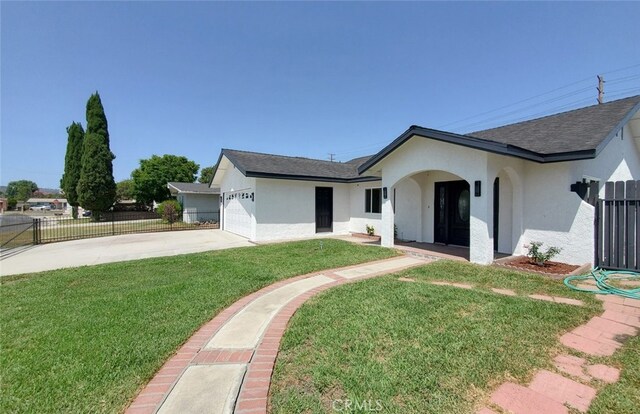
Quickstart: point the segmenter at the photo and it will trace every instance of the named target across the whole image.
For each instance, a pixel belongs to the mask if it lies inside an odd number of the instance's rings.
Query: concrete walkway
[[[27,247],[21,250],[17,249],[4,253],[0,259],[0,275],[4,276],[82,266],[141,259],[146,258],[168,256],[254,245],[244,238],[221,230],[191,230],[123,235],[45,244]]]
[[[268,393],[271,375],[281,340],[289,320],[300,306],[311,297],[329,288],[351,282],[381,275],[428,263],[426,259],[409,257],[399,257],[292,278],[271,285],[242,299],[223,311],[197,331],[159,371],[127,409],[127,414],[174,413],[230,413],[247,414],[266,413]]]

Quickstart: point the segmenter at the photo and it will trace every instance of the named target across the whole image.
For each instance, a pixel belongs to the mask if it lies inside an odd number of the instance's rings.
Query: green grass
[[[627,414],[637,414],[640,406],[640,337],[636,337],[629,340],[622,349],[610,357],[598,362],[617,367],[622,368],[621,377],[617,383],[605,386],[598,394],[594,400],[589,410],[589,414],[602,414],[606,413]]]
[[[311,299],[294,316],[284,338],[276,364],[270,398],[272,413],[307,412],[311,413],[332,412],[334,401],[342,408],[346,399],[365,407],[341,412],[367,412],[366,408],[381,408],[384,413],[414,413],[473,412],[488,402],[489,393],[506,380],[527,383],[538,368],[552,369],[552,357],[560,348],[558,335],[585,322],[602,308],[593,298],[572,293],[561,282],[534,275],[462,263],[441,261],[394,275],[338,287]],[[577,307],[491,293],[488,287],[507,287],[521,294],[538,293],[555,294],[587,300],[587,307]],[[426,283],[431,280],[444,280],[474,283],[479,289],[469,290]],[[416,279],[414,283],[397,281],[399,275]]]
[[[494,266],[479,266],[464,262],[442,260],[433,263],[427,267],[409,270],[402,275],[422,281],[443,281],[468,283],[479,289],[489,290],[495,288],[510,289],[521,295],[536,294],[544,294],[579,299],[585,301],[588,306],[600,306],[598,301],[590,295],[572,290],[566,287],[561,280],[555,280],[547,276],[531,273],[521,272]]]
[[[32,275],[2,279],[0,311],[0,366],[2,377],[0,412],[120,412],[172,353],[200,326],[237,299],[278,280],[327,268],[343,266],[394,256],[396,251],[332,240],[316,240],[143,260],[39,273]]]

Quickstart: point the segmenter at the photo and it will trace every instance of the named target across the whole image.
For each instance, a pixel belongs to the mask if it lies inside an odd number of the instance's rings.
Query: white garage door
[[[224,193],[224,209],[223,213],[224,225],[224,230],[249,238],[251,235],[251,228],[254,204],[253,199],[253,189],[244,189],[239,191]]]

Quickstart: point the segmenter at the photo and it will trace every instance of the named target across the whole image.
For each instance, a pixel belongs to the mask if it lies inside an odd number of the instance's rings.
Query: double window
[[[381,213],[382,200],[381,193],[381,188],[373,188],[369,189],[365,189],[365,213]]]

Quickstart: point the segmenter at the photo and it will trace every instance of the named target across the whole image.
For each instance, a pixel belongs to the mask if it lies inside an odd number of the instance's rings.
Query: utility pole
[[[336,153],[335,155],[335,153],[331,153],[327,154],[329,155],[329,161],[334,162],[335,158]]]
[[[598,88],[597,86],[598,94],[598,99],[597,97],[598,104],[602,104],[604,100],[604,83],[605,83],[603,75],[597,75],[598,83]]]

